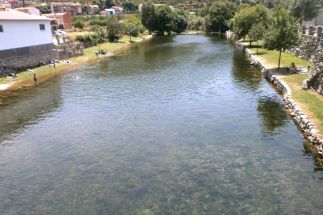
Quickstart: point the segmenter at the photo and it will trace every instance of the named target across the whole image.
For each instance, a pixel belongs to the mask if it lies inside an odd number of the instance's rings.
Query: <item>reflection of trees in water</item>
[[[275,134],[276,129],[280,129],[279,128],[284,126],[287,120],[288,116],[284,109],[283,105],[278,101],[274,98],[268,97],[261,97],[258,101],[258,105],[257,110],[262,118],[263,122],[263,127],[265,131],[271,134]]]
[[[2,104],[0,104],[0,141],[4,140],[7,136],[28,125],[41,118],[41,116],[45,114],[53,111],[60,106],[62,98],[61,97],[61,88],[59,78],[54,81],[42,84],[38,87],[28,89],[24,89],[16,92],[12,95],[2,95]]]
[[[232,59],[233,59],[232,65],[233,63],[232,71],[233,77],[235,80],[239,85],[243,85],[248,88],[251,89],[258,89],[261,81],[263,79],[260,72],[259,73],[258,69],[251,65],[244,55],[241,51],[242,50],[234,50]]]

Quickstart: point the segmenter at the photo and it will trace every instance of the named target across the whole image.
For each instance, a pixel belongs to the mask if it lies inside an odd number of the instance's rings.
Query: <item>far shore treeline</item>
[[[297,32],[300,25],[305,21],[310,20],[316,17],[323,6],[323,0],[214,0],[190,1],[189,5],[195,6],[194,11],[190,9],[175,7],[181,4],[188,4],[185,0],[153,0],[149,1],[135,0],[114,1],[112,0],[95,0],[94,2],[102,9],[114,6],[123,6],[128,13],[109,16],[79,16],[73,18],[73,25],[75,29],[86,29],[92,34],[80,35],[75,38],[87,47],[107,41],[113,42],[117,42],[122,35],[128,35],[131,41],[132,37],[137,37],[147,30],[149,34],[153,33],[160,36],[183,33],[188,30],[193,31],[224,33],[229,30],[233,32],[236,39],[247,39],[251,41],[257,41],[261,40],[264,47],[271,50],[277,50],[281,52],[291,47],[296,45],[299,41]],[[140,12],[138,12],[140,3]]]

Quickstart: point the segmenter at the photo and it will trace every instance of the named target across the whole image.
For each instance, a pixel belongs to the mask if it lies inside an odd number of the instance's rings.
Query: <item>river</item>
[[[173,37],[156,38],[123,51],[117,56],[81,68],[35,87],[0,96],[0,215],[44,215],[161,214],[320,214],[323,210],[323,171],[316,171],[315,162],[304,146],[304,138],[284,109],[282,98],[261,76],[260,72],[251,66],[241,51],[225,40],[201,35],[185,35]]]

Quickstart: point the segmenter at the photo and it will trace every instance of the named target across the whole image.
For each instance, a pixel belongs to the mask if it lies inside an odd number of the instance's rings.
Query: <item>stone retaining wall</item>
[[[306,60],[309,60],[314,66],[310,71],[310,77],[304,81],[302,85],[304,89],[314,88],[319,94],[323,95],[323,26],[302,26],[300,32],[301,42],[299,46],[292,49],[288,51],[288,52]]]
[[[6,50],[0,51],[0,65],[4,65],[5,67],[9,67],[14,69],[19,68],[26,68],[35,66],[40,64],[41,63],[45,64],[49,62],[51,60],[55,58],[56,54],[53,50],[53,44],[46,44],[42,45],[29,47],[26,47],[8,50]]]
[[[314,147],[314,154],[318,160],[321,166],[323,166],[323,135],[319,134],[319,132],[316,128],[310,121],[304,112],[301,108],[291,97],[291,91],[288,85],[278,75],[274,75],[272,71],[267,69],[250,53],[248,49],[238,42],[236,44],[240,47],[242,47],[244,52],[248,58],[251,63],[255,66],[260,69],[264,77],[269,81],[278,89],[283,93],[283,98],[285,105],[285,107],[294,120],[297,125],[302,132],[304,136]]]
[[[21,69],[32,68],[36,66],[48,64],[51,60],[56,59],[60,60],[65,59],[71,58],[71,57],[83,55],[83,46],[78,43],[74,43],[71,39],[67,40],[67,38],[64,42],[59,44],[55,46],[52,44],[47,44],[35,46],[27,47],[5,50],[0,51],[0,66],[8,67],[14,69]]]

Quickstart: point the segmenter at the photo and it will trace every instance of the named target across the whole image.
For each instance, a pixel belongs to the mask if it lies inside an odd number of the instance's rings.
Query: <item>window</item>
[[[0,33],[3,32],[3,27],[4,26],[0,25]]]
[[[45,30],[45,24],[39,24],[40,30]]]

